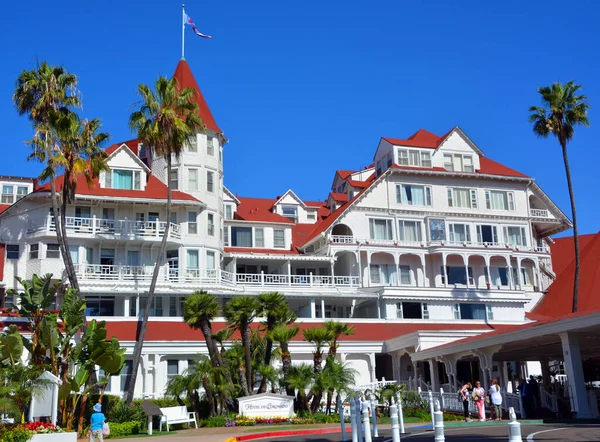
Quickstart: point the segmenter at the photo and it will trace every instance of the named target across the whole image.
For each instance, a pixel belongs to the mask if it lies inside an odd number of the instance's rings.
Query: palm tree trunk
[[[214,397],[209,380],[205,377],[203,377],[202,381],[203,387],[207,396],[207,399],[210,411],[210,417],[214,416],[216,413],[215,406]]]
[[[285,385],[286,393],[289,396],[294,396],[295,394],[294,389],[289,387],[287,382],[291,366],[291,354],[289,353],[288,342],[280,342],[281,349],[282,367],[283,377]]]
[[[219,351],[216,343],[213,337],[212,328],[210,321],[206,319],[202,319],[200,324],[200,328],[204,336],[207,347],[208,352],[211,359],[211,363],[215,366],[222,366],[223,364],[221,353]]]
[[[574,194],[569,163],[568,159],[567,146],[565,141],[561,140],[560,142],[562,150],[567,180],[567,182],[570,199],[572,213],[573,227],[573,234],[575,257],[575,269],[574,282],[572,306],[572,312],[574,313],[578,311],[578,292],[580,269],[580,255],[579,248],[578,227]]]
[[[59,242],[59,248],[61,246],[61,253],[63,253],[63,260],[65,265],[65,269],[72,287],[77,290],[78,295],[81,296],[78,283],[77,276],[70,252],[66,228],[66,222],[67,200],[66,191],[67,183],[70,179],[70,175],[66,172],[63,176],[62,208],[60,212],[60,223],[55,222],[57,233],[57,238]],[[59,238],[58,231],[61,230],[61,234]],[[60,244],[62,240],[62,247]],[[56,221],[56,214],[55,219]]]
[[[126,404],[132,405],[139,365],[141,358],[143,345],[147,328],[149,316],[149,312],[153,304],[158,277],[165,253],[170,226],[171,210],[171,200],[172,196],[171,183],[169,179],[167,179],[167,186],[168,190],[167,195],[166,220],[164,232],[156,260],[151,282],[148,292],[148,296],[143,318],[140,322],[138,319],[138,330],[132,363],[132,370],[130,384],[126,396]],[[171,176],[171,154],[166,154],[167,172],[167,178]],[[157,221],[157,230],[161,222]]]
[[[253,393],[254,388],[252,380],[251,354],[250,341],[250,331],[248,322],[245,319],[241,321],[240,328],[242,337],[242,341],[244,348],[244,353],[246,368],[246,377],[248,385],[249,394]]]
[[[250,393],[248,387],[247,378],[245,373],[244,364],[240,363],[239,365],[238,363],[238,373],[240,380],[240,384],[245,397],[250,395]]]

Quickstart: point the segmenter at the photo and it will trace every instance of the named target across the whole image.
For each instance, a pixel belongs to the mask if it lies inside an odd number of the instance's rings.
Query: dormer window
[[[297,207],[295,206],[283,206],[282,208],[283,216],[289,219],[295,223],[299,222],[298,221],[298,216]]]
[[[432,166],[431,159],[431,153],[427,151],[408,149],[398,149],[398,164],[400,165],[416,167],[424,167],[429,168]]]
[[[445,170],[450,171],[455,171],[474,172],[474,166],[473,159],[472,155],[456,154],[444,154],[444,166]]]
[[[113,169],[105,173],[105,187],[108,188],[128,190],[141,190],[141,171],[136,171],[120,169]]]

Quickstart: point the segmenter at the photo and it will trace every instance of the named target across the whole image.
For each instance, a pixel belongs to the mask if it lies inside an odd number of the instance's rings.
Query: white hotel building
[[[473,364],[463,361],[412,362],[410,354],[507,325],[528,322],[525,314],[538,302],[553,278],[548,236],[570,228],[569,220],[531,178],[487,158],[481,149],[457,126],[441,137],[421,129],[406,139],[382,138],[376,148],[373,165],[361,171],[336,171],[326,202],[302,201],[292,190],[272,199],[239,197],[223,186],[224,139],[185,61],[180,61],[174,75],[182,86],[193,86],[206,128],[174,163],[172,176],[166,176],[164,160],[153,156],[151,149],[133,140],[107,148],[109,172],[103,172],[92,188],[81,179],[76,192],[76,201],[67,212],[67,231],[81,289],[87,299],[87,314],[107,321],[107,327],[132,354],[138,317],[143,311],[155,260],[163,261],[148,330],[136,395],[154,397],[163,395],[166,380],[185,369],[197,353],[207,353],[201,332],[189,329],[182,320],[181,305],[187,295],[197,290],[207,290],[224,303],[233,297],[275,291],[285,294],[304,329],[330,318],[355,324],[356,334],[341,340],[340,357],[358,370],[358,385],[384,378],[402,381],[417,377],[438,387],[446,381],[445,372],[458,373],[458,379],[467,379]],[[0,223],[0,285],[2,289],[19,288],[15,278],[49,273],[65,278],[52,218],[49,185],[36,186],[32,179],[0,177],[2,192]],[[299,335],[290,348],[295,363],[312,360],[312,346]],[[127,368],[121,376],[112,380],[109,389],[114,394],[124,391],[129,377]],[[165,220],[166,180],[173,185],[173,216]],[[166,256],[156,256],[166,222],[171,223]],[[224,327],[223,319],[216,320],[215,329]],[[507,372],[506,363],[493,369]],[[470,376],[494,375],[492,370]]]

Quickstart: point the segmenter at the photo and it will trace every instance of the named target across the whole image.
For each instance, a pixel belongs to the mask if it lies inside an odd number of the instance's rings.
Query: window
[[[6,258],[9,259],[19,259],[19,245],[7,245],[6,248]]]
[[[526,231],[525,227],[506,226],[503,227],[504,239],[507,244],[513,246],[527,246]]]
[[[126,360],[121,372],[120,377],[120,391],[125,392],[129,389],[129,385],[131,381],[133,364],[132,360]]]
[[[48,244],[47,247],[46,257],[49,258],[60,258],[60,249],[58,244]]]
[[[498,243],[497,227],[492,225],[476,225],[477,233],[477,241],[479,244],[492,245],[497,245]]]
[[[315,221],[316,219],[316,213],[314,212],[307,212],[307,220],[311,221]]]
[[[474,172],[474,166],[473,159],[472,155],[454,154],[446,153],[443,158],[444,160],[444,166],[445,170],[450,171],[455,171]]]
[[[474,207],[470,204],[472,204],[472,197],[470,189],[460,188],[448,188],[447,192],[448,194],[448,207],[469,208]],[[475,196],[475,202],[476,200],[476,194]]]
[[[298,216],[297,207],[295,206],[283,206],[282,209],[283,216],[289,219],[295,223],[299,222],[298,221]]]
[[[198,170],[196,169],[189,169],[188,172],[188,190],[193,191],[197,191],[198,189]]]
[[[274,229],[274,247],[277,248],[285,248],[285,231],[280,229]]]
[[[207,137],[207,154],[210,156],[214,156],[214,141],[213,137]]]
[[[404,242],[420,242],[422,239],[422,223],[419,221],[413,221],[399,220],[398,240]]]
[[[485,190],[486,206],[487,209],[496,210],[506,210],[515,211],[514,192],[501,191]]]
[[[446,266],[446,273],[448,277],[448,284],[458,284],[467,285],[467,279],[466,270],[464,266]],[[471,267],[468,267],[468,275],[470,284],[474,284],[473,275],[473,271]],[[443,265],[441,268],[442,279],[442,283],[444,283],[444,278]]]
[[[141,172],[137,171],[134,171],[134,190],[141,190]]]
[[[481,304],[461,303],[459,304],[455,304],[454,309],[454,315],[455,319],[474,320],[484,320],[488,319],[486,315],[486,304]]]
[[[490,275],[491,279],[490,284],[493,286],[509,286],[509,269],[506,267],[490,267]]]
[[[177,316],[177,297],[173,296],[169,297],[169,317],[170,315],[172,317]]]
[[[198,250],[187,250],[187,269],[199,269],[199,257]]]
[[[17,189],[17,200],[21,199],[22,198],[27,195],[28,191],[28,188],[25,186],[18,186]]]
[[[86,307],[85,312],[86,316],[114,316],[115,311],[114,306],[114,298],[102,297],[90,297],[92,298],[86,296]]]
[[[398,204],[421,206],[432,206],[431,187],[427,186],[403,184],[398,184],[396,187],[396,195]]]
[[[38,259],[39,255],[39,244],[32,244],[28,247],[30,248],[29,255],[29,259]]]
[[[229,236],[230,238],[229,231],[229,227],[227,226],[226,225],[223,229],[223,238],[224,246],[228,246],[230,245],[230,241]]]
[[[406,265],[401,265],[399,266],[400,280],[400,284],[405,285],[410,285],[411,283],[410,266]]]
[[[429,319],[429,314],[426,303],[410,302],[401,302],[397,304],[397,319]]]
[[[467,224],[448,224],[449,232],[449,242],[464,244],[462,243],[470,243],[471,239],[470,226]]]
[[[188,149],[190,153],[196,153],[198,152],[197,141],[197,136],[195,135],[192,137],[191,137],[188,139],[189,147]]]
[[[178,189],[178,171],[176,170],[172,170],[169,178],[171,189],[175,189],[174,190]]]
[[[477,190],[475,189],[470,189],[471,204],[471,208],[477,208],[478,206],[477,194]]]
[[[107,179],[107,186],[105,187],[111,187],[115,189],[136,190],[141,190],[141,181],[140,172],[138,171],[115,169],[112,172],[112,185],[110,186]],[[106,175],[107,177],[111,174],[107,171]]]
[[[216,260],[216,256],[214,251],[207,251],[206,254],[206,269],[209,270],[213,270],[217,267],[215,266]]]
[[[167,382],[171,381],[176,376],[180,373],[178,371],[179,369],[179,361],[177,360],[167,360]]]
[[[369,219],[370,233],[370,238],[374,240],[393,240],[392,224],[392,220],[386,219]]]
[[[527,286],[533,285],[531,281],[532,281],[532,278],[530,272],[528,268],[522,267],[521,270],[521,274],[522,284],[525,285],[529,285]]]
[[[12,204],[14,201],[14,186],[10,185],[3,185],[2,190],[1,202],[4,204]]]
[[[252,227],[239,227],[231,226],[231,245],[234,247],[245,247],[249,248],[252,247]]]
[[[427,151],[414,150],[402,149],[398,149],[398,164],[403,165],[417,167],[431,167],[431,153]]]
[[[371,264],[370,269],[371,284],[377,284],[386,286],[389,285],[397,285],[397,271],[395,265],[387,264]]]
[[[262,228],[255,228],[254,232],[255,234],[255,247],[260,248],[260,247],[264,247],[264,229]]]
[[[207,172],[207,192],[211,192],[210,193],[214,192],[214,172],[208,171]]]
[[[390,168],[393,163],[393,159],[391,151],[386,154],[386,168]]]
[[[233,220],[233,206],[230,204],[226,204],[224,208],[225,208],[225,219],[231,220],[232,218]]]
[[[210,236],[214,236],[215,225],[214,224],[214,214],[208,213],[207,216],[207,234]]]
[[[193,211],[189,211],[191,212],[188,212],[188,234],[196,234],[198,233],[197,224],[197,212]]]

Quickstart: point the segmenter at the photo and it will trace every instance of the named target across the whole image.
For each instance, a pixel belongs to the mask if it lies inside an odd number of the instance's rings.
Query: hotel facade
[[[108,332],[117,337],[132,355],[138,318],[149,307],[150,318],[136,390],[137,397],[161,397],[168,379],[183,372],[198,353],[208,354],[201,332],[191,330],[182,320],[182,305],[187,295],[202,289],[214,294],[223,305],[232,297],[276,291],[285,294],[301,328],[311,327],[330,319],[352,323],[357,333],[341,340],[338,357],[357,370],[357,385],[365,385],[385,379],[456,391],[456,383],[474,375],[483,380],[498,375],[507,380],[514,369],[507,361],[493,366],[439,357],[424,362],[410,356],[431,348],[512,325],[527,324],[526,314],[540,301],[554,278],[549,236],[571,228],[570,221],[536,183],[534,179],[494,161],[457,126],[442,136],[421,129],[406,138],[382,138],[374,148],[373,164],[362,170],[333,170],[332,186],[324,201],[304,201],[292,190],[271,198],[240,197],[251,189],[227,189],[224,185],[223,155],[227,152],[226,139],[212,115],[186,61],[181,60],[174,75],[181,87],[193,86],[205,128],[177,159],[173,158],[173,172],[167,176],[165,159],[154,156],[151,148],[134,139],[107,147],[108,172],[104,170],[91,188],[81,179],[77,186],[75,203],[68,208],[66,228],[81,290],[87,299],[87,316],[107,321]],[[39,185],[30,178],[0,177],[2,192],[0,223],[0,286],[3,291],[20,288],[15,278],[51,273],[57,278],[66,279],[52,218],[49,184]],[[290,347],[294,363],[311,362],[313,346],[299,335]],[[127,389],[131,371],[129,360],[122,375],[111,380],[108,393],[121,394]],[[146,305],[147,294],[156,260],[162,263],[153,306]],[[156,256],[166,223],[170,223],[166,256]],[[174,189],[172,219],[166,219],[167,183]],[[213,323],[216,330],[227,326],[221,317]],[[6,297],[6,306],[15,301]]]

